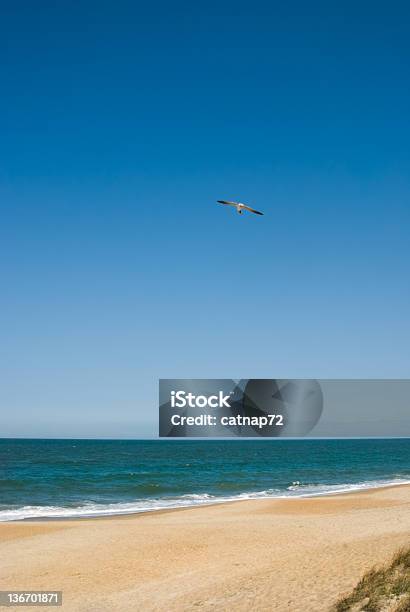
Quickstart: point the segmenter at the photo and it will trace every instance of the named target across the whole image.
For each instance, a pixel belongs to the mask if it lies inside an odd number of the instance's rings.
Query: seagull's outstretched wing
[[[236,202],[220,200],[219,200],[216,202],[226,205],[236,206],[237,204]]]
[[[246,205],[243,205],[243,208],[253,213],[260,215],[264,215],[265,214],[252,208]]]

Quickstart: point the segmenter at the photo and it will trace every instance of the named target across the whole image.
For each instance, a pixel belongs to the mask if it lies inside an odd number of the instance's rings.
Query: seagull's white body
[[[242,214],[243,210],[247,210],[247,211],[260,215],[265,214],[252,208],[243,203],[230,201],[219,200],[216,202],[226,205],[235,207],[238,213]]]

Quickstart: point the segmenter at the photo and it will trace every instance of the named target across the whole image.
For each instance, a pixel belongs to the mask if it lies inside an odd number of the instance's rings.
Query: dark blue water
[[[82,516],[132,512],[209,503],[231,499],[317,495],[379,486],[410,481],[410,439],[368,440],[271,440],[189,441],[163,440],[141,441],[55,440],[0,440],[0,520],[50,516]]]

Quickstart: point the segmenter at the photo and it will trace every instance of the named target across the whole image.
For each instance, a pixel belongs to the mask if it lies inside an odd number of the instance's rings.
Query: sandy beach
[[[387,561],[399,547],[410,544],[410,486],[399,486],[350,494],[306,499],[244,501],[211,506],[99,519],[0,523],[1,557],[0,581],[2,590],[63,590],[63,610],[95,611],[132,610],[273,610],[314,611],[329,610],[339,596],[351,590],[364,572],[374,565]]]

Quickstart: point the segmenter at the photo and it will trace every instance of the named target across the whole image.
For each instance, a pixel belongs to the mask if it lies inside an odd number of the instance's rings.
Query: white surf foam
[[[200,494],[188,494],[177,497],[142,499],[137,499],[131,502],[123,502],[107,504],[100,504],[92,502],[87,502],[76,507],[44,506],[25,506],[0,510],[0,522],[33,519],[49,519],[80,518],[119,515],[149,512],[167,509],[182,508],[251,499],[273,499],[313,497],[346,493],[370,489],[410,484],[410,479],[400,478],[395,478],[388,480],[377,480],[358,483],[329,485],[305,484],[295,481],[288,486],[286,490],[270,489],[253,492],[246,492],[231,496],[217,496],[206,493]]]

